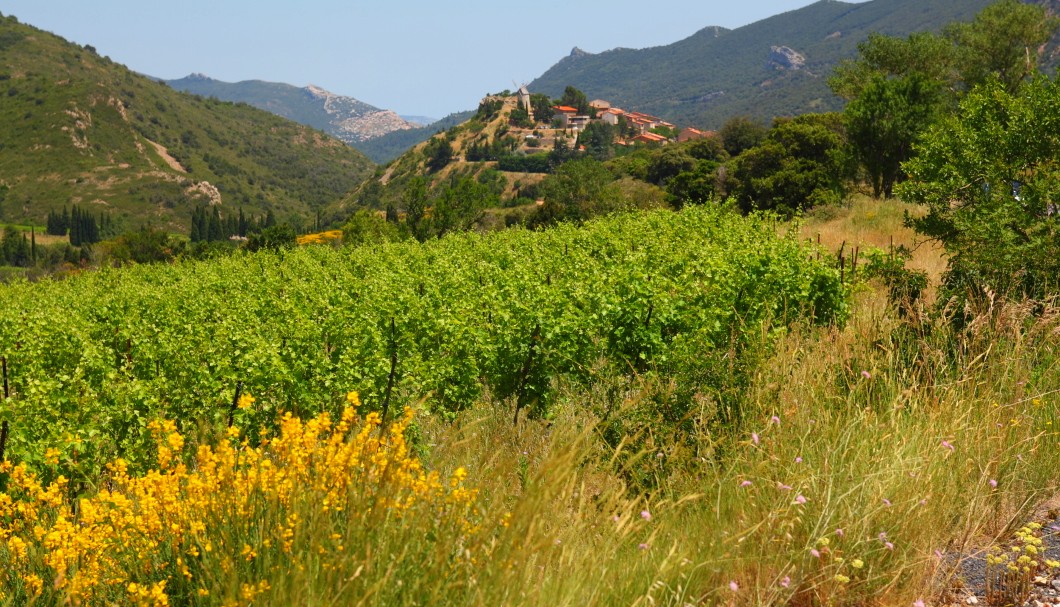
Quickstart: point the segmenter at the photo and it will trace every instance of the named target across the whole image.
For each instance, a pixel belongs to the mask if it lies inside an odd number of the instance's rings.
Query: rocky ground
[[[986,577],[987,573],[986,550],[961,557],[957,565],[958,570],[949,606],[966,605],[988,605],[986,594]],[[1042,570],[1035,577],[1034,584],[1029,597],[1020,604],[1024,607],[1060,607],[1060,570]],[[1040,532],[1045,550],[1044,559],[1048,559],[1060,561],[1060,521],[1057,517],[1057,504],[1059,500],[1055,499],[1040,510],[1033,520],[1043,526]]]

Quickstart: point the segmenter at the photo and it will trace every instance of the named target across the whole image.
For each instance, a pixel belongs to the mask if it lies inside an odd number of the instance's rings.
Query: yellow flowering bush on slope
[[[131,476],[121,458],[108,465],[108,474],[97,494],[70,502],[64,499],[67,482],[62,476],[46,487],[23,465],[4,464],[8,477],[6,492],[0,494],[0,575],[4,602],[165,605],[175,603],[234,605],[269,604],[268,593],[278,579],[302,579],[311,594],[336,584],[312,582],[336,572],[345,575],[372,566],[373,547],[365,533],[378,534],[411,518],[420,531],[460,543],[448,565],[452,570],[471,558],[470,540],[477,531],[476,491],[465,487],[466,470],[457,469],[449,479],[425,470],[406,444],[405,433],[413,417],[411,409],[387,428],[373,412],[358,427],[354,408],[346,408],[336,424],[326,413],[305,422],[287,413],[281,420],[277,435],[254,447],[239,439],[239,429],[229,429],[229,438],[215,447],[200,445],[193,456],[184,456],[184,439],[170,420],[151,424],[158,448],[158,467],[141,476]]]

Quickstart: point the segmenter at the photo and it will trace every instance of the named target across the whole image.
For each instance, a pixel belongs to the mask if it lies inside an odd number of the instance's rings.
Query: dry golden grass
[[[920,207],[897,200],[881,200],[862,195],[855,195],[843,207],[825,207],[808,214],[801,226],[801,233],[805,238],[819,242],[825,249],[837,252],[845,244],[848,251],[856,247],[875,247],[886,250],[890,247],[903,245],[913,252],[907,268],[926,271],[933,291],[947,267],[943,249],[939,243],[927,240],[905,225],[904,220],[906,213],[915,216],[923,212]]]

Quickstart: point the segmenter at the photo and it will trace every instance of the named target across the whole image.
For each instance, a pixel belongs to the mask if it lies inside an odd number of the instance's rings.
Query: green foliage
[[[1060,267],[1060,234],[1057,223],[1060,179],[1056,159],[1060,157],[1060,84],[1040,76],[1015,94],[1008,93],[1008,84],[995,80],[972,92],[961,104],[958,114],[946,117],[925,135],[917,156],[904,165],[911,179],[898,187],[900,197],[927,206],[928,215],[910,221],[919,232],[941,241],[950,256],[950,267],[945,279],[948,293],[963,296],[980,293],[983,286],[1004,294],[1042,297],[1056,290]]]
[[[264,250],[277,251],[295,246],[296,234],[293,228],[287,223],[282,224],[270,226],[249,235],[244,245],[247,250],[253,252]]]
[[[945,29],[944,36],[953,42],[956,48],[956,64],[962,81],[969,90],[994,78],[998,79],[1009,93],[1013,93],[1030,77],[1037,72],[1040,51],[1050,39],[1060,22],[1056,17],[1048,15],[1044,7],[1015,0],[999,0],[979,12],[971,23],[955,23]]]
[[[725,150],[730,156],[735,157],[747,150],[760,144],[769,130],[760,123],[745,116],[736,116],[726,121],[719,131],[720,136]]]
[[[180,247],[175,239],[167,233],[161,230],[147,227],[141,230],[124,234],[107,243],[105,255],[113,263],[123,265],[131,262],[140,264],[165,262],[173,260],[180,251]]]
[[[348,390],[358,390],[367,410],[379,410],[389,393],[391,410],[415,401],[440,414],[467,408],[487,390],[495,396],[508,396],[539,416],[549,416],[558,383],[588,385],[603,365],[622,376],[636,369],[710,377],[703,354],[725,347],[735,339],[756,339],[762,322],[832,321],[844,315],[844,293],[835,270],[815,261],[797,238],[779,239],[770,224],[704,207],[678,213],[666,211],[618,216],[577,228],[569,225],[542,232],[510,230],[487,236],[456,234],[427,243],[381,243],[361,248],[303,247],[282,252],[233,255],[207,262],[146,265],[91,273],[61,282],[0,286],[0,356],[7,357],[13,398],[3,403],[4,419],[11,422],[8,459],[40,461],[46,446],[78,444],[77,471],[85,475],[116,454],[147,465],[146,422],[161,417],[175,419],[189,433],[224,428],[237,382],[263,406],[237,415],[254,424],[270,424],[280,409],[306,415],[342,407]],[[703,380],[688,389],[714,393],[725,388]]]
[[[377,212],[366,209],[360,209],[353,214],[343,227],[343,243],[355,246],[367,244],[378,244],[386,242],[395,242],[403,239],[402,231],[396,223],[389,221],[384,217],[380,217]]]
[[[842,126],[835,115],[807,115],[785,120],[778,120],[762,143],[746,151],[730,162],[726,186],[744,212],[756,210],[772,210],[787,216],[822,204],[839,203],[845,194],[845,182],[850,175]]]
[[[243,104],[235,104],[183,94],[48,33],[4,19],[0,26],[0,35],[22,35],[19,41],[0,54],[0,74],[11,75],[0,91],[6,95],[0,107],[0,180],[9,187],[4,206],[8,221],[44,223],[48,215],[77,204],[98,219],[98,207],[89,201],[102,200],[116,221],[136,228],[149,221],[170,232],[187,232],[192,206],[209,201],[203,181],[218,189],[223,205],[262,215],[270,209],[284,218],[312,217],[316,209],[342,196],[362,180],[372,164],[361,154],[341,142],[316,131]],[[154,144],[162,147],[172,160],[165,160]]]
[[[576,108],[578,115],[591,115],[592,111],[586,94],[573,86],[569,85],[565,89],[562,96],[558,101],[557,105],[561,105]]]
[[[911,157],[914,145],[923,130],[933,123],[941,106],[941,97],[939,84],[914,73],[906,76],[893,78],[874,77],[847,107],[844,116],[847,133],[854,156],[865,169],[876,197],[892,197],[894,184],[901,178],[900,165]]]
[[[447,166],[452,159],[454,152],[452,145],[446,137],[437,136],[431,139],[423,150],[426,160],[427,168],[432,172],[436,172]]]
[[[545,203],[533,220],[535,226],[549,225],[561,221],[583,221],[592,217],[621,209],[625,205],[620,192],[614,184],[615,179],[611,172],[600,162],[589,158],[585,158],[564,163],[551,175],[544,180],[540,187]]]

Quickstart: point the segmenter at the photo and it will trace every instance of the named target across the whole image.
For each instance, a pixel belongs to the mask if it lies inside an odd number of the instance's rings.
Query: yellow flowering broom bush
[[[130,476],[125,460],[113,461],[97,493],[72,502],[65,498],[68,481],[62,477],[44,487],[25,465],[3,464],[8,477],[6,492],[0,494],[0,576],[4,603],[138,604],[145,605],[189,604],[247,605],[299,599],[329,603],[349,592],[371,592],[369,587],[403,560],[421,564],[416,551],[446,551],[445,574],[458,580],[461,568],[473,559],[474,537],[479,533],[476,491],[465,487],[466,470],[459,468],[446,480],[436,471],[427,472],[410,451],[404,436],[413,416],[411,409],[387,428],[374,412],[358,425],[354,407],[346,408],[337,424],[325,413],[305,422],[289,414],[282,417],[277,434],[255,447],[240,439],[236,427],[215,447],[200,445],[192,456],[184,454],[184,439],[170,420],[151,424],[157,445],[157,467],[140,476]],[[414,531],[418,541],[410,544],[406,537]],[[384,571],[375,562],[388,563]]]

